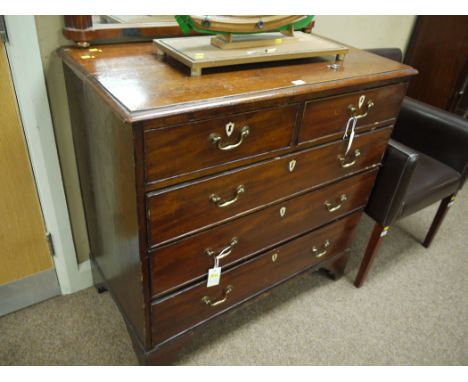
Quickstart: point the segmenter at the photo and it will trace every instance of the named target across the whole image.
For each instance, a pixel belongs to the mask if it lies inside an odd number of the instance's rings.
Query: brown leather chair
[[[441,201],[438,211],[422,244],[426,247],[430,245],[449,208],[452,204],[458,191],[466,181],[468,174],[468,121],[456,115],[405,96],[400,113],[393,130],[391,139],[365,211],[376,223],[354,283],[356,287],[361,287],[376,256],[378,248],[389,227],[398,220],[414,213],[436,202]],[[393,49],[371,50],[374,53],[389,57],[389,52],[401,61],[401,51]]]

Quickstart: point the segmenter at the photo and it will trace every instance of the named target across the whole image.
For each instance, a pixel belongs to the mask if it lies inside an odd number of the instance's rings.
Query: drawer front
[[[363,115],[367,112],[367,116],[357,119],[357,128],[377,124],[385,121],[389,121],[396,118],[399,112],[400,105],[406,92],[407,84],[398,84],[381,88],[358,92],[336,97],[314,101],[306,103],[301,129],[299,135],[299,143],[320,140],[327,136],[330,139],[335,139],[343,136],[347,122],[351,115],[350,106],[356,107],[355,116]],[[372,102],[373,106],[368,109],[369,102]]]
[[[346,249],[361,215],[360,211],[347,217],[315,231],[257,257],[225,272],[221,276],[220,285],[208,288],[205,281],[169,298],[157,302],[152,305],[153,343],[157,344],[216,315],[232,306],[273,285],[311,266],[316,265],[331,256],[342,252]]]
[[[197,231],[248,212],[292,195],[318,186],[379,163],[381,159],[391,132],[389,127],[355,137],[351,151],[347,158],[342,157],[347,143],[342,141],[273,159],[259,164],[179,187],[147,194],[148,235],[149,245],[153,246]]]
[[[345,180],[305,194],[210,229],[154,251],[150,256],[152,292],[153,297],[157,297],[189,283],[205,277],[209,268],[214,267],[214,256],[223,256],[219,261],[221,267],[230,266],[235,263],[258,253],[266,248],[271,247],[336,219],[357,208],[364,207],[375,180],[377,169],[351,177]]]
[[[145,166],[146,170],[146,181],[151,182],[197,171],[230,162],[274,151],[290,146],[297,114],[298,105],[293,105],[285,107],[258,111],[239,115],[231,116],[180,126],[146,131],[144,137]]]

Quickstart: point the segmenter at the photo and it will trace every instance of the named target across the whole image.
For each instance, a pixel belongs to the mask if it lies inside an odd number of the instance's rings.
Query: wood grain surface
[[[332,71],[328,66],[332,60],[319,58],[267,64],[258,64],[221,70],[215,70],[200,77],[191,77],[184,66],[175,62],[168,62],[155,54],[151,43],[133,43],[129,44],[103,45],[92,47],[93,51],[76,48],[62,48],[59,53],[67,63],[85,81],[91,83],[124,120],[133,121],[180,114],[181,110],[193,113],[205,108],[231,107],[240,104],[256,103],[273,101],[277,102],[282,98],[302,100],[314,98],[330,93],[344,93],[346,88],[373,86],[383,83],[400,81],[417,73],[413,68],[357,49],[351,49],[342,68]],[[305,85],[294,85],[292,81],[302,80]]]
[[[68,68],[64,68],[68,93],[75,95],[69,101],[74,144],[78,167],[91,252],[90,256],[103,275],[119,308],[124,311],[128,322],[140,342],[145,343],[148,333],[145,327],[144,285],[141,281],[143,275],[145,262],[140,262],[140,251],[136,178],[133,134],[138,131],[120,121],[111,110],[105,107],[103,100],[93,92],[89,92],[88,85],[78,80]]]
[[[341,141],[278,158],[192,183],[182,185],[173,189],[147,194],[148,222],[148,238],[150,247],[164,243],[244,214],[277,201],[305,191],[326,183],[379,164],[384,153],[391,131],[390,127],[374,131],[355,138],[352,151],[359,149],[361,153],[354,166],[343,168],[337,156],[344,154],[347,142]],[[214,194],[227,201],[233,199],[237,188],[241,185],[245,187],[245,192],[240,194],[236,202],[226,207],[220,208],[209,197]],[[289,170],[291,162],[295,163],[294,170]]]
[[[358,109],[355,115],[362,115],[367,111],[366,106],[367,102],[372,101],[374,105],[368,111],[368,116],[357,120],[357,128],[372,126],[375,127],[384,124],[393,123],[397,116],[407,87],[408,86],[404,83],[394,85],[370,90],[366,90],[340,96],[313,101],[306,103],[301,129],[298,140],[299,144],[310,141],[319,141],[332,136],[336,139],[342,137],[349,118],[352,115],[349,110],[349,106],[354,106]],[[360,99],[364,103],[359,107]]]
[[[217,255],[230,244],[233,238],[237,238],[237,243],[233,247],[230,254],[218,262],[224,269],[254,255],[265,249],[318,227],[345,215],[349,212],[364,207],[375,180],[377,169],[354,176],[342,181],[271,206],[267,208],[213,228],[151,252],[151,281],[153,298],[175,290],[206,276],[208,269],[214,267],[214,258],[206,254],[206,249],[211,249]],[[325,205],[327,201],[334,207],[341,205],[339,209],[330,212]],[[342,194],[346,195],[346,201],[341,203],[340,198]]]
[[[250,113],[217,118],[206,121],[161,129],[146,131],[144,137],[145,146],[146,180],[148,182],[202,170],[208,167],[219,166],[229,162],[266,153],[271,157],[279,149],[291,146],[298,108],[298,104],[290,106],[263,110]],[[229,150],[221,150],[218,146],[236,145],[240,142],[242,131],[247,127],[248,135],[243,137],[239,146]],[[213,142],[210,138],[214,135],[219,136],[219,142]],[[226,132],[228,125],[232,126],[231,136]]]
[[[152,304],[153,330],[153,343],[157,344],[218,314],[238,302],[291,276],[332,256],[345,250],[362,213],[358,212],[348,217],[314,231],[284,245],[267,252],[222,274],[220,284],[209,288],[206,287],[206,280],[176,295]],[[206,305],[201,299],[205,296],[209,297],[213,302],[227,296],[226,302],[217,306]],[[328,239],[331,243],[323,257],[317,258],[312,249],[315,245],[321,253],[324,248],[324,244]],[[233,290],[226,296],[225,291],[229,284]]]

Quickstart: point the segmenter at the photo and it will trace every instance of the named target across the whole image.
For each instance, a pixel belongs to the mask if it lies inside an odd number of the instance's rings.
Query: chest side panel
[[[93,263],[93,279],[101,278],[105,280],[109,289],[128,322],[141,342],[146,342],[146,338],[142,276],[143,272],[140,260],[140,254],[137,207],[137,195],[135,173],[134,140],[132,127],[119,119],[96,92],[84,83],[68,68],[64,66],[70,110],[74,143],[91,252],[90,256]]]

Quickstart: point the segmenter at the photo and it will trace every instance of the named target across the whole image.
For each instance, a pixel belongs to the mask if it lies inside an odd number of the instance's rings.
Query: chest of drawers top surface
[[[367,83],[374,86],[413,75],[417,72],[411,67],[352,47],[341,68],[333,70],[328,67],[333,57],[320,58],[277,63],[245,65],[241,67],[208,70],[200,77],[191,77],[185,67],[172,61],[168,64],[164,58],[156,54],[152,43],[131,43],[123,44],[93,46],[91,50],[65,47],[58,51],[62,58],[77,74],[97,87],[118,114],[128,123],[158,117],[171,116],[180,111],[197,111],[201,109],[226,106],[232,107],[239,103],[269,101],[287,97],[289,101],[306,99],[319,92],[321,97],[328,91],[332,94],[336,88],[352,89],[353,86],[363,87]],[[299,86],[292,83],[297,80],[302,81]]]

